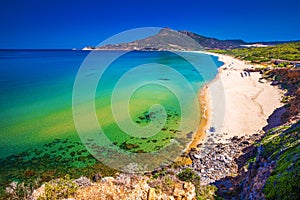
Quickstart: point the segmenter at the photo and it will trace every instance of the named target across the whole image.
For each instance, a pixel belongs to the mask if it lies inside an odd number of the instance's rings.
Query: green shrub
[[[276,172],[273,175],[268,178],[265,186],[263,190],[266,196],[266,199],[277,199],[288,200],[297,199],[299,198],[300,184],[300,177],[299,162],[291,170],[286,169],[287,171],[282,173]]]
[[[272,129],[268,132],[266,137],[261,141],[261,145],[263,146],[264,150],[262,155],[266,158],[276,160],[276,165],[271,174],[268,178],[264,187],[263,191],[267,199],[299,199],[300,183],[300,147],[299,143],[300,135],[300,127],[281,126]]]
[[[198,180],[200,180],[200,178],[197,173],[193,171],[193,170],[189,168],[187,168],[183,169],[178,175],[177,173],[177,176],[180,180],[185,181],[192,182],[193,184],[193,181]]]
[[[200,191],[199,189],[197,196],[197,200],[208,200],[221,199],[217,197],[215,193],[216,193],[217,189],[214,185],[207,185],[209,186],[204,186],[200,187]]]
[[[68,198],[72,197],[75,193],[78,187],[75,182],[74,182],[71,180],[69,175],[67,175],[63,178],[53,180],[45,184],[45,194],[38,199],[42,199],[40,200],[49,199],[53,200],[56,199],[61,199]]]
[[[211,185],[205,186],[201,186],[200,181],[200,176],[190,168],[186,168],[181,171],[181,172],[177,174],[177,176],[180,180],[185,181],[191,182],[195,187],[195,189],[197,200],[205,200],[209,199],[210,200],[217,199],[217,197],[216,193],[217,189],[215,186]]]
[[[172,176],[168,175],[164,176],[162,179],[162,183],[161,181],[162,185],[162,190],[164,191],[168,191],[173,190],[174,187],[176,182]]]
[[[151,177],[155,179],[156,179],[160,177],[162,177],[166,175],[166,170],[162,170],[162,171],[156,173]]]

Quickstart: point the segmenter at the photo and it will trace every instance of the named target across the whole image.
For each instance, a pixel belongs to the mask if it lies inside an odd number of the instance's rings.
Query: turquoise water
[[[44,145],[52,142],[56,139],[63,140],[67,139],[73,142],[80,142],[73,120],[72,109],[72,94],[75,77],[83,61],[90,52],[86,51],[52,50],[11,50],[7,51],[1,50],[0,56],[0,158],[25,151],[31,148],[44,148]],[[194,53],[185,54],[199,66],[200,73],[190,64],[179,56],[169,52],[129,52],[110,65],[103,75],[97,88],[95,104],[98,120],[110,141],[120,147],[130,151],[131,144],[139,144],[133,151],[153,151],[168,143],[173,138],[178,126],[178,120],[182,117],[179,102],[175,95],[164,87],[156,84],[145,85],[134,92],[130,100],[129,109],[131,117],[136,124],[142,127],[147,125],[151,121],[148,116],[149,108],[154,104],[161,104],[166,110],[168,117],[165,126],[167,130],[147,139],[133,137],[124,133],[114,121],[110,106],[112,91],[121,76],[138,65],[149,64],[149,69],[144,69],[142,74],[136,73],[130,74],[130,81],[120,84],[120,97],[122,92],[126,95],[126,90],[133,81],[141,81],[148,78],[159,80],[163,86],[165,83],[177,85],[179,80],[163,68],[150,68],[158,64],[170,66],[184,76],[196,93],[204,82],[203,77],[208,81],[212,80],[217,72],[213,65],[219,66],[223,63],[218,61],[216,57],[211,57],[212,61],[202,54]],[[198,101],[187,98],[185,104],[190,104],[189,109],[193,110],[193,105]],[[97,56],[107,56],[116,52],[92,52]],[[85,76],[93,76],[94,71],[91,67]],[[179,91],[183,92],[187,89],[182,87]],[[122,98],[115,104],[122,103]],[[190,131],[195,130],[192,126]]]

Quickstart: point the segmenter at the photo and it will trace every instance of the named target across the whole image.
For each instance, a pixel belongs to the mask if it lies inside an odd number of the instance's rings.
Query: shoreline
[[[215,142],[228,143],[230,138],[237,136],[241,137],[242,136],[252,135],[261,131],[268,123],[268,118],[276,108],[282,107],[281,99],[282,91],[278,88],[267,83],[260,83],[259,80],[262,76],[257,72],[251,72],[251,74],[243,75],[242,74],[246,68],[251,68],[254,66],[227,55],[213,53],[200,51],[197,53],[203,53],[209,55],[217,56],[219,61],[223,62],[224,64],[218,68],[218,72],[215,78],[198,91],[199,103],[201,111],[201,118],[197,131],[194,135],[192,140],[188,146],[187,151],[188,152],[193,148],[197,148],[198,145],[205,142]],[[219,103],[216,99],[220,97],[219,93],[224,93],[224,102]],[[209,131],[210,127],[212,127],[216,130],[212,132]],[[272,99],[268,98],[272,95]],[[223,103],[225,104],[220,106]]]
[[[188,146],[187,151],[191,150],[193,148],[197,148],[198,143],[203,140],[205,136],[205,132],[209,127],[211,120],[211,107],[209,91],[208,85],[204,85],[203,88],[200,89],[198,94],[199,100],[199,105],[201,112],[201,118],[198,127],[197,131],[194,135],[193,139],[189,145]]]

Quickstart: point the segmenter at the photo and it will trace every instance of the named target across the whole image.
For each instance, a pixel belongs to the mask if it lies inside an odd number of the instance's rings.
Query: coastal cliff
[[[250,142],[245,148],[242,148],[243,154],[236,159],[238,167],[238,173],[233,176],[229,176],[218,180],[212,183],[218,187],[218,195],[226,199],[299,199],[299,194],[295,191],[299,191],[300,173],[299,161],[300,161],[299,143],[300,131],[300,97],[299,93],[300,83],[300,73],[299,68],[293,58],[299,56],[295,47],[299,46],[298,42],[285,45],[280,45],[269,48],[255,49],[257,48],[236,50],[223,52],[235,57],[240,57],[242,52],[248,51],[246,60],[250,60],[254,64],[260,63],[254,68],[244,70],[251,72],[260,72],[261,75],[260,82],[269,81],[273,87],[278,87],[283,93],[281,100],[282,106],[274,110],[272,114],[268,116],[268,124],[261,130],[263,134],[258,135],[254,142]],[[278,56],[278,52],[286,52],[280,55],[286,62],[274,62],[272,60]],[[261,61],[254,58],[256,52],[264,52],[269,50],[269,53],[259,53]],[[273,96],[268,98],[274,98]]]
[[[142,176],[133,174],[119,174],[116,178],[110,177],[106,177],[92,182],[89,178],[82,177],[73,181],[65,182],[66,180],[61,179],[47,183],[38,189],[34,191],[30,198],[35,199],[68,198],[72,196],[77,199],[87,200],[96,199],[114,199],[118,200],[133,199],[143,199],[147,200],[164,199],[180,199],[193,200],[196,198],[195,187],[192,183],[180,181],[177,177],[171,174],[166,174],[165,176],[152,179],[146,176]],[[58,190],[67,184],[72,185],[75,190]]]

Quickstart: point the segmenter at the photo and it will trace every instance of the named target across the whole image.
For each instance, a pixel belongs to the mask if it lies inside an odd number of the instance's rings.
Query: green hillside
[[[219,53],[233,56],[236,58],[244,60],[249,61],[252,63],[269,63],[272,61],[277,60],[296,61],[300,61],[300,42],[292,42],[294,43],[279,44],[279,45],[264,47],[257,47],[247,48],[228,50],[211,50],[211,52]]]

